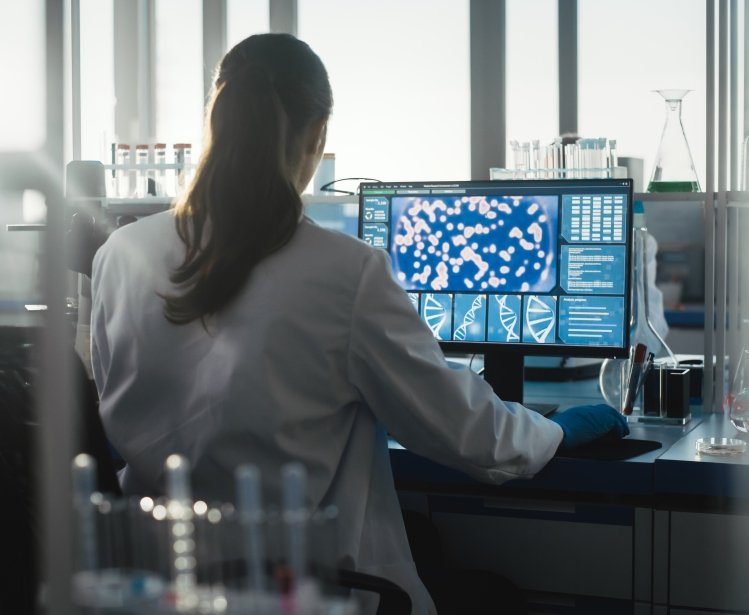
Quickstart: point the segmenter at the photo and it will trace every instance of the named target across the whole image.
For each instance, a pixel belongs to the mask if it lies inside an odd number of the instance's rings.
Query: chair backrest
[[[359,590],[377,593],[380,599],[376,615],[411,615],[412,603],[409,595],[398,585],[384,578],[344,569],[338,569],[338,584],[343,587],[354,590]]]
[[[29,343],[30,332],[26,331],[16,340],[17,333],[3,335],[3,343],[0,355],[0,499],[3,503],[0,512],[0,613],[30,613],[34,611],[38,584],[37,554],[39,546],[38,512],[36,502],[36,488],[37,478],[34,474],[38,429],[34,409],[35,384],[32,366],[32,347]],[[71,358],[79,403],[80,433],[81,450],[93,456],[98,464],[98,490],[117,495],[121,494],[113,461],[98,412],[98,398],[80,360],[71,347]]]

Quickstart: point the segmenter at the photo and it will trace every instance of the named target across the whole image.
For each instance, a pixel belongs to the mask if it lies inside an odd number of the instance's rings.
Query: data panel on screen
[[[364,241],[389,253],[395,279],[406,291],[414,307],[437,339],[445,343],[487,345],[519,345],[534,348],[549,347],[624,348],[628,318],[631,188],[629,180],[542,180],[518,182],[437,182],[361,184],[359,234]]]

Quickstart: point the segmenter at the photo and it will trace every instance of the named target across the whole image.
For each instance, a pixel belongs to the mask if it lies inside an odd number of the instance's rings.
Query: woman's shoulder
[[[141,218],[113,231],[97,251],[94,262],[111,262],[128,261],[135,254],[141,255],[151,258],[159,258],[174,245],[178,243],[173,211],[169,210]]]
[[[166,241],[170,233],[176,233],[174,214],[173,209],[144,217],[117,229],[111,233],[106,243],[113,247],[120,245],[130,245],[137,244],[150,245],[158,241],[162,242]]]

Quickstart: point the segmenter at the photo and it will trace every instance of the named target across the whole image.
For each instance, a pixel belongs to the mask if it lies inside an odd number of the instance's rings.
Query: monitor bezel
[[[359,205],[358,236],[362,238],[364,221],[362,214],[363,201],[366,190],[386,189],[449,188],[458,186],[471,188],[496,186],[500,190],[515,187],[529,189],[563,185],[570,188],[592,188],[599,185],[626,189],[628,194],[625,229],[630,233],[625,245],[627,275],[625,277],[625,323],[629,323],[631,319],[632,250],[633,246],[632,226],[633,222],[633,180],[629,178],[590,178],[586,179],[457,180],[383,181],[362,183],[359,187]],[[447,353],[466,354],[484,354],[491,352],[529,356],[554,356],[604,358],[625,358],[629,356],[630,338],[629,326],[624,326],[623,346],[580,346],[556,344],[537,344],[486,342],[474,342],[437,340],[443,351]]]

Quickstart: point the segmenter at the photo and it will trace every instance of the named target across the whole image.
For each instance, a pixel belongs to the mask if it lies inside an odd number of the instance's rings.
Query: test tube
[[[166,178],[167,174],[165,166],[166,164],[166,143],[155,143],[154,148],[155,174],[154,180],[155,182],[155,194],[158,196],[167,196],[167,185]]]
[[[167,512],[171,525],[170,545],[171,549],[170,557],[174,576],[175,599],[178,611],[195,607],[198,599],[196,589],[194,526],[192,522],[191,492],[189,481],[190,466],[188,460],[180,455],[173,454],[168,457],[166,463],[166,491],[168,499]]]
[[[131,180],[131,168],[132,164],[131,155],[131,149],[129,144],[121,143],[117,145],[116,163],[119,168],[116,169],[116,192],[118,197],[123,198],[127,198],[131,196],[133,187]]]
[[[146,144],[136,144],[136,155],[137,181],[136,196],[141,198],[147,196],[148,196],[148,166],[149,146]]]
[[[72,465],[72,473],[74,508],[77,514],[77,520],[79,535],[79,570],[96,570],[98,562],[97,547],[96,511],[92,498],[96,488],[97,468],[95,459],[87,454],[79,454],[74,459]]]
[[[299,463],[290,463],[282,466],[283,517],[287,535],[288,559],[295,588],[299,583],[306,575],[306,512],[304,506],[304,496],[306,488],[306,471],[303,465]]]
[[[237,468],[235,475],[240,525],[241,523],[244,545],[244,555],[247,564],[251,589],[259,593],[264,590],[263,564],[265,553],[262,529],[263,517],[262,503],[260,485],[260,470],[255,466],[248,463]]]
[[[189,176],[192,164],[191,155],[191,143],[176,143],[173,145],[174,153],[174,161],[176,165],[175,174],[175,194],[180,195],[189,183]]]
[[[608,142],[609,152],[609,157],[608,155],[609,162],[608,166],[612,169],[618,166],[617,140],[610,139]]]

